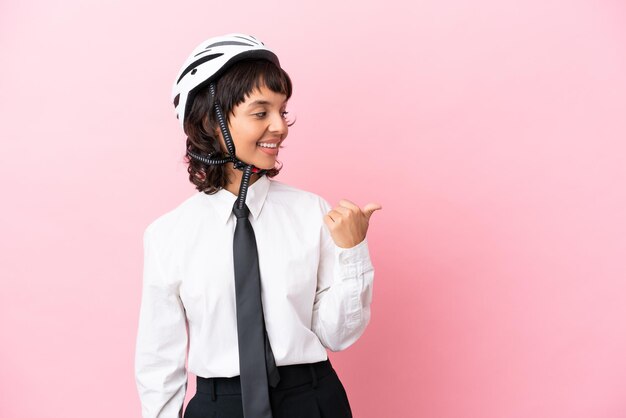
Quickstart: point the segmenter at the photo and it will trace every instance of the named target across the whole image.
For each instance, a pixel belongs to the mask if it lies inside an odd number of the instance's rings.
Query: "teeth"
[[[268,148],[277,148],[278,144],[268,143],[259,143],[258,146]]]

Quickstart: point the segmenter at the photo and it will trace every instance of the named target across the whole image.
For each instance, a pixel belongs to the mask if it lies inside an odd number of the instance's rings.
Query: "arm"
[[[335,244],[327,227],[322,224],[321,237],[321,247],[318,271],[318,284],[313,309],[312,328],[324,346],[333,351],[341,351],[353,344],[363,333],[370,319],[370,306],[372,298],[372,293],[374,270],[371,262],[366,238],[356,245],[350,248],[341,248]],[[323,213],[327,213],[332,208],[323,198],[321,201]]]
[[[143,288],[135,355],[135,370],[136,382],[142,407],[142,418],[181,418],[187,382],[187,373],[185,367],[187,341],[186,320],[183,306],[179,296],[177,285],[167,281],[155,243],[148,227],[144,234],[144,255]]]

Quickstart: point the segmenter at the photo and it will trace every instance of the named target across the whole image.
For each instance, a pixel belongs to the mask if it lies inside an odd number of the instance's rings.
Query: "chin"
[[[274,168],[276,165],[276,158],[273,156],[269,158],[257,158],[253,161],[253,165],[261,169],[268,170]]]
[[[255,163],[255,166],[261,169],[268,170],[275,168],[276,164],[262,164],[256,165]]]

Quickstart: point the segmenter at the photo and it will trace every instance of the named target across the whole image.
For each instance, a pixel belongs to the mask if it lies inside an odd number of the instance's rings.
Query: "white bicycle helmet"
[[[197,91],[216,79],[228,68],[237,61],[250,58],[260,58],[268,60],[280,67],[278,57],[261,42],[252,36],[239,33],[234,33],[208,39],[194,49],[181,68],[172,89],[172,99],[175,107],[176,115],[183,130],[185,117]]]

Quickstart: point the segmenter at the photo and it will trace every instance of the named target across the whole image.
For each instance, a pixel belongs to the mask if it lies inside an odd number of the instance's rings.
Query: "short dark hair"
[[[215,97],[221,106],[222,112],[228,120],[233,113],[234,107],[245,101],[246,97],[263,85],[274,92],[286,95],[287,100],[292,96],[292,85],[289,75],[283,70],[270,61],[262,59],[246,59],[233,64],[215,83]],[[186,149],[196,154],[207,156],[213,152],[212,158],[224,158],[225,154],[221,150],[219,140],[215,134],[218,130],[219,126],[214,109],[214,101],[211,97],[208,85],[196,93],[184,122],[184,130],[187,135]],[[228,174],[225,165],[209,165],[185,155],[185,161],[188,165],[189,181],[195,185],[197,190],[209,194],[214,194],[228,184]],[[280,172],[282,165],[278,160],[278,166],[267,171],[265,175],[272,178]]]

